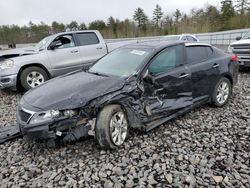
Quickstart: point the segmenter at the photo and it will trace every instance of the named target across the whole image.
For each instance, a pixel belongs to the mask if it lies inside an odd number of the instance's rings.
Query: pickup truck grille
[[[19,110],[19,114],[20,118],[23,122],[27,122],[29,120],[32,115],[32,114],[29,113],[24,111],[25,110],[20,109],[22,110]]]
[[[238,45],[234,46],[236,45],[231,46],[235,49],[250,49],[250,45]]]

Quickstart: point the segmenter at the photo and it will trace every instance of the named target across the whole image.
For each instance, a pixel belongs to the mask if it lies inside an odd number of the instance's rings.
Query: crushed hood
[[[247,45],[249,46],[250,44],[250,39],[242,39],[240,40],[232,43],[229,45],[233,47],[234,46],[241,46],[244,45],[242,46]]]
[[[4,50],[0,51],[0,60],[9,59],[7,58],[12,58],[25,55],[29,55],[38,53],[36,49],[37,48],[31,47],[27,47],[25,48],[21,48],[8,50]]]
[[[37,87],[33,89],[28,92],[23,96],[23,100],[30,105],[36,108],[43,110],[59,109],[60,110],[68,109],[72,109],[85,106],[91,100],[122,88],[124,84],[124,80],[120,78],[114,77],[110,77],[100,76],[88,73],[82,71],[72,74],[67,75],[53,79],[44,84]]]

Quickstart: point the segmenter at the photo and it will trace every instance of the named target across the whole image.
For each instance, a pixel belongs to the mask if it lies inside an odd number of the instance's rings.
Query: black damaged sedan
[[[160,125],[173,118],[183,114],[198,106],[207,103],[220,107],[227,103],[231,95],[233,86],[237,83],[238,69],[237,56],[227,54],[216,48],[207,44],[191,43],[179,42],[151,42],[139,43],[123,47],[112,52],[101,59],[87,71],[80,71],[51,80],[46,83],[31,90],[22,97],[18,109],[17,117],[20,128],[24,136],[34,140],[43,141],[53,144],[55,140],[62,140],[67,143],[91,135],[95,137],[102,148],[116,148],[122,145],[128,136],[128,129],[133,128],[148,131]]]

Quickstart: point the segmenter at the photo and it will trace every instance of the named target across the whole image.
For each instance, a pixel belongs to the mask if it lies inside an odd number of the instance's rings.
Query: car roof
[[[190,46],[207,46],[212,47],[212,45],[210,44],[202,43],[198,42],[192,43],[194,42],[185,42],[185,44],[187,47]]]
[[[191,42],[176,40],[178,41],[161,41],[158,40],[154,41],[149,41],[139,42],[132,44],[127,45],[122,47],[123,48],[130,48],[147,49],[152,49],[159,50],[167,47],[176,45],[181,44],[185,44],[185,46],[207,46],[211,47],[211,45],[210,44],[195,42],[196,43]]]
[[[99,32],[96,30],[78,30],[76,31],[70,31],[62,32],[54,34],[56,36],[67,34],[78,33],[82,33],[95,32]]]
[[[127,45],[122,48],[136,48],[140,49],[141,47],[141,49],[146,48],[151,49],[155,49],[155,50],[164,48],[170,46],[181,44],[182,44],[186,43],[183,41],[178,41],[180,40],[174,41],[162,41],[157,40],[153,41],[147,41],[139,42]]]

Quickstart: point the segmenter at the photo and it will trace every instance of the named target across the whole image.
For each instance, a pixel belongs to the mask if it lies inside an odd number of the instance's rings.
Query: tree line
[[[51,25],[41,22],[38,25],[31,22],[26,26],[10,25],[4,25],[0,26],[0,44],[23,43],[32,43],[37,42],[48,35],[60,32],[74,30],[84,30],[88,29],[99,30],[105,38],[119,38],[153,36],[186,33],[190,33],[213,32],[233,29],[248,28],[250,27],[250,5],[249,0],[222,0],[220,8],[209,4],[199,9],[192,9],[189,14],[181,12],[178,8],[173,13],[169,13],[163,10],[161,6],[157,4],[153,10],[150,18],[141,7],[137,8],[134,12],[133,19],[120,20],[110,16],[107,21],[100,20],[96,20],[86,25],[84,22],[80,23],[73,21],[68,24],[59,23],[54,20]]]

